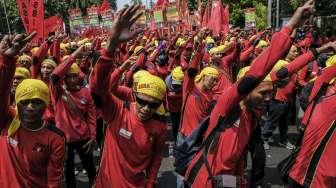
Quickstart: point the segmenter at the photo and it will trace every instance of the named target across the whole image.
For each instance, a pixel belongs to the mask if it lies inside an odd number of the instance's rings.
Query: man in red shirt
[[[49,101],[49,93],[47,85],[39,80],[31,79],[27,79],[17,86],[15,96],[17,112],[9,106],[9,97],[15,70],[15,57],[30,39],[31,40],[36,32],[25,38],[24,35],[16,35],[14,38],[6,36],[0,44],[0,97],[4,102],[0,107],[0,146],[1,150],[0,161],[0,187],[7,188],[13,187],[17,188],[21,187],[30,188],[60,188],[62,179],[63,167],[65,148],[65,138],[62,132],[55,127],[53,122],[47,121],[42,119],[43,114]]]
[[[209,125],[205,137],[212,135],[213,130],[219,126],[221,121],[231,117],[231,113],[239,109],[239,119],[232,125],[226,125],[224,130],[218,130],[217,139],[212,142],[208,147],[204,147],[195,157],[191,162],[186,173],[186,183],[191,187],[214,187],[214,185],[220,185],[223,187],[234,187],[238,185],[246,186],[246,182],[242,182],[242,178],[244,173],[244,161],[246,148],[251,136],[251,134],[256,126],[256,120],[260,118],[260,114],[265,108],[266,102],[270,100],[272,96],[273,85],[269,78],[263,82],[266,76],[271,70],[275,64],[286,52],[289,48],[292,42],[290,36],[294,28],[303,20],[304,14],[310,14],[313,10],[313,1],[311,0],[297,10],[286,26],[280,32],[275,34],[269,47],[259,56],[254,61],[250,69],[243,78],[238,81],[224,93],[220,97],[210,116]]]
[[[80,77],[79,79],[80,68],[73,62],[84,52],[84,46],[81,46],[61,64],[57,67],[56,67],[51,76],[51,82],[50,86],[52,102],[54,107],[56,126],[63,131],[67,139],[67,147],[68,145],[67,153],[65,174],[67,187],[76,187],[76,183],[74,171],[74,164],[75,150],[77,151],[82,162],[84,168],[87,172],[90,185],[93,183],[96,172],[93,160],[93,155],[92,151],[94,142],[96,138],[96,112],[93,100],[90,93],[89,89],[81,86]]]
[[[138,6],[132,6],[122,9],[119,13],[112,30],[108,47],[101,51],[101,56],[96,65],[92,74],[90,82],[91,91],[97,107],[101,108],[103,117],[108,123],[102,158],[99,171],[94,186],[98,188],[121,187],[134,187],[151,188],[155,187],[158,172],[161,162],[167,128],[165,122],[165,117],[156,114],[156,111],[162,103],[165,97],[166,87],[164,81],[157,76],[149,75],[140,78],[134,95],[135,103],[124,102],[109,93],[109,77],[113,66],[115,51],[116,47],[122,42],[124,42],[135,36],[139,32],[130,32],[129,29],[141,14],[136,14],[140,7]]]

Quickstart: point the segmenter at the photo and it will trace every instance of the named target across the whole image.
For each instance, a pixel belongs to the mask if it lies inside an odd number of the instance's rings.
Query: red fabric
[[[304,181],[307,170],[311,162],[312,157],[329,129],[330,129],[336,118],[336,95],[328,95],[318,102],[311,116],[311,119],[305,130],[300,151],[292,168],[289,175],[293,180],[302,185]],[[335,170],[336,163],[335,159],[336,153],[335,146],[336,148],[336,132],[334,131],[331,136],[331,137],[327,143],[319,160],[313,163],[317,163],[316,170],[312,180],[310,187],[335,187],[336,183],[336,168]],[[333,94],[336,93],[334,89]],[[308,112],[306,110],[305,116]]]
[[[226,131],[221,132],[217,148],[214,152],[210,152],[207,157],[213,175],[225,174],[238,175],[243,176],[243,169],[241,166],[244,162],[244,155],[246,148],[248,142],[255,126],[255,122],[249,112],[245,108],[241,110],[240,121],[236,122],[232,127],[225,130]],[[269,48],[255,60],[251,67],[251,69],[247,72],[246,77],[253,77],[261,81],[271,70],[274,65],[286,52],[290,48],[291,42],[290,36],[292,29],[284,27],[280,32],[274,35],[272,42]],[[218,121],[221,117],[224,117],[230,113],[234,107],[239,107],[239,103],[245,96],[238,94],[238,86],[239,82],[236,82],[235,84],[223,93],[217,101],[217,103],[212,112],[210,118],[209,126],[206,133],[206,138],[210,133],[216,126]],[[205,187],[210,188],[212,187],[209,175],[204,165],[203,165],[192,186],[195,187]],[[192,161],[186,173],[186,177],[188,177],[191,169],[197,160],[203,154],[200,151]]]
[[[183,86],[183,105],[185,105],[185,108],[181,115],[182,118],[181,123],[181,127],[180,132],[185,136],[189,136],[194,129],[206,116],[210,114],[212,108],[211,104],[214,102],[213,95],[212,91],[203,91],[195,86],[194,78],[189,76],[187,70],[184,77]],[[204,52],[200,48],[194,57],[189,68],[190,69],[194,69],[198,70]],[[191,117],[190,114],[194,114]]]
[[[75,103],[84,117],[85,121],[80,118],[77,114],[71,111],[67,103],[62,100],[62,96],[65,91],[62,86],[62,80],[66,73],[74,62],[73,56],[70,56],[65,62],[61,64],[54,70],[52,74],[60,79],[57,83],[50,84],[51,98],[54,106],[56,126],[63,131],[67,139],[68,143],[79,141],[87,139],[96,139],[96,113],[94,103],[90,93],[89,89],[85,87],[80,89],[79,91],[69,92],[69,95]]]
[[[22,22],[25,28],[26,33],[29,33],[30,31],[29,18],[28,16],[29,12],[28,7],[29,9],[29,0],[17,0],[18,9],[22,20]]]
[[[9,100],[10,90],[15,71],[15,59],[6,57],[0,55],[0,97],[4,100],[2,105],[0,105],[0,113],[2,114],[0,117],[0,146],[1,150],[0,161],[0,187],[34,187],[43,188],[41,187],[56,188],[61,187],[63,169],[63,165],[65,149],[65,140],[60,136],[46,127],[39,131],[35,132],[28,131],[23,128],[19,128],[17,132],[12,137],[8,138],[8,128],[15,114],[15,110],[9,107]]]
[[[120,68],[116,68],[112,73],[110,76],[110,80],[109,85],[111,90],[110,90],[113,94],[114,95],[120,99],[125,101],[129,101],[133,102],[132,90],[130,87],[122,86],[118,85],[120,84],[120,80],[124,71]]]
[[[182,91],[180,92],[176,92],[172,90],[168,89],[167,91],[166,98],[166,107],[169,112],[173,112],[178,113],[176,112],[181,112],[182,104]]]
[[[43,36],[45,40],[47,38],[49,33],[53,32],[57,29],[59,29],[64,30],[63,26],[63,22],[62,18],[61,18],[58,16],[52,16],[44,20],[44,28],[43,33],[44,31]]]
[[[161,162],[165,139],[166,131],[166,124],[154,118],[143,122],[137,117],[134,111],[134,106],[132,103],[129,109],[123,105],[123,102],[106,92],[106,87],[109,82],[108,76],[112,66],[110,62],[113,58],[105,51],[102,51],[102,56],[98,61],[92,74],[90,85],[92,92],[96,94],[103,100],[102,107],[103,118],[107,121],[108,125],[106,134],[103,154],[101,163],[94,187],[140,187],[153,188]],[[127,135],[124,134],[127,130]],[[146,176],[143,172],[146,171]]]

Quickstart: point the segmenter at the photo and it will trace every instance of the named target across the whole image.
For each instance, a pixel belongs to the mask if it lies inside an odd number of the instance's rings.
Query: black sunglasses
[[[145,107],[143,106],[147,106],[152,109],[156,109],[162,104],[160,103],[155,103],[144,100],[140,98],[136,95],[135,94],[136,101],[139,105]]]

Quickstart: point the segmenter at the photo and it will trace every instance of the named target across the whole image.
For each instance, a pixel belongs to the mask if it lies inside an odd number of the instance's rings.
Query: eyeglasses
[[[160,103],[155,103],[147,101],[142,99],[136,95],[135,96],[136,101],[140,106],[144,107],[147,106],[152,109],[156,109],[162,104]]]

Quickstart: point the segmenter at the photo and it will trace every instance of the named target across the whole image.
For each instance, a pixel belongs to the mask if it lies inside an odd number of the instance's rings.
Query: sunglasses
[[[147,106],[152,109],[156,109],[162,104],[160,103],[156,103],[150,102],[146,100],[139,98],[136,94],[135,96],[136,101],[140,106],[144,107]]]

